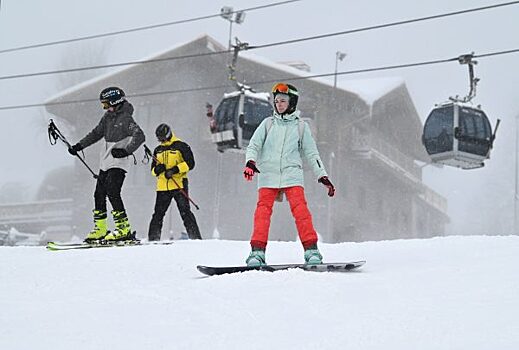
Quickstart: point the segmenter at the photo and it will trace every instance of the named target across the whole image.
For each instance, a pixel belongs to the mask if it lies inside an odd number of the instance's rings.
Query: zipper
[[[288,128],[283,123],[284,130],[285,128],[284,133],[283,143],[282,145],[280,157],[280,174],[279,183],[279,187],[281,187],[282,173],[282,158],[285,144],[287,131]]]

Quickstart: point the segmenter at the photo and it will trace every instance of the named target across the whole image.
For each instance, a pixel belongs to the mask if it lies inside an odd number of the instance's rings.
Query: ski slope
[[[456,236],[442,238],[319,245],[326,262],[367,259],[367,264],[356,272],[342,273],[320,273],[292,270],[273,273],[257,271],[223,276],[205,277],[196,270],[196,265],[233,265],[243,263],[249,251],[248,242],[215,240],[203,241],[179,241],[169,246],[146,246],[51,252],[42,247],[0,247],[0,350],[45,349],[59,350],[125,349],[298,349],[421,349],[482,349],[519,350],[519,236]],[[267,254],[268,263],[297,263],[302,261],[302,251],[298,242],[270,242]]]

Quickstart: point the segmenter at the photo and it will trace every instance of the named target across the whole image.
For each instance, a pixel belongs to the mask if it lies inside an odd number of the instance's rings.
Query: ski
[[[306,271],[321,272],[346,272],[360,267],[365,264],[366,261],[354,261],[356,262],[333,263],[325,263],[316,265],[298,264],[285,264],[275,265],[253,266],[239,266],[217,267],[197,265],[197,269],[202,273],[209,276],[227,274],[250,271],[263,271],[272,272],[291,269],[301,269]]]
[[[150,245],[166,245],[173,244],[173,241],[154,241],[150,242],[146,241],[145,242],[138,240],[128,240],[126,241],[119,241],[109,242],[105,241],[95,242],[70,243],[48,242],[46,248],[51,251],[71,250],[84,249],[100,248],[121,247],[137,246]]]

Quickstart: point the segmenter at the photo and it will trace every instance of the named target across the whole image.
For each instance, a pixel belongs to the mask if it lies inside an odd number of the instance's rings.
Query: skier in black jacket
[[[104,138],[105,143],[100,155],[100,169],[94,194],[95,206],[93,212],[95,225],[84,241],[90,242],[104,239],[110,241],[128,240],[132,238],[132,231],[121,196],[121,190],[130,162],[129,156],[145,141],[145,136],[141,128],[137,125],[132,116],[134,109],[132,105],[127,101],[123,90],[117,87],[108,87],[100,92],[100,101],[106,111],[99,123],[95,128],[76,144],[69,148],[69,153],[76,156],[78,152]],[[115,231],[108,233],[107,226],[107,209],[106,200],[107,196],[112,206],[112,213],[116,227]]]

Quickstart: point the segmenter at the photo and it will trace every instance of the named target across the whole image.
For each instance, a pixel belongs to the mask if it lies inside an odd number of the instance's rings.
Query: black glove
[[[249,160],[246,164],[245,168],[243,173],[246,180],[248,181],[252,181],[252,179],[255,173],[259,173],[261,172],[257,169],[255,161],[251,160]]]
[[[164,164],[160,163],[161,164],[156,165],[154,169],[154,171],[156,175],[157,176],[158,176],[162,173],[166,171],[166,168]]]
[[[120,148],[113,148],[111,151],[111,155],[115,158],[121,158],[126,157],[130,154],[124,149]]]
[[[72,155],[75,156],[79,153],[78,152],[82,150],[84,148],[78,143],[76,143],[76,144],[68,148],[68,152]]]
[[[167,179],[171,179],[175,173],[176,174],[179,173],[179,170],[178,166],[174,166],[173,168],[166,170],[165,175],[165,176]]]
[[[335,188],[328,178],[327,176],[324,176],[320,178],[319,177],[318,182],[319,182],[326,186],[328,190],[328,196],[333,197],[335,193]]]

